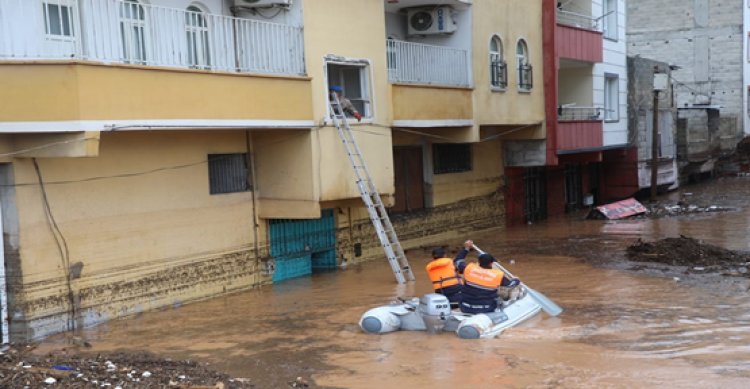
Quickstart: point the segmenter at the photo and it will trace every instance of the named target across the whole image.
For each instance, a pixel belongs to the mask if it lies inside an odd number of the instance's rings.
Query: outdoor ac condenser
[[[450,34],[457,30],[457,26],[452,16],[452,9],[447,6],[440,6],[436,7],[428,7],[409,9],[407,13],[408,31],[408,35]]]
[[[282,6],[286,7],[291,6],[292,0],[234,0],[234,6],[238,8],[258,8],[267,7]]]

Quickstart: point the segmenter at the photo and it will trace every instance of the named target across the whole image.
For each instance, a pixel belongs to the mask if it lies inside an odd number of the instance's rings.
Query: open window
[[[373,112],[371,97],[371,88],[369,63],[363,61],[351,62],[327,62],[327,83],[329,88],[336,86],[341,87],[343,97],[347,98],[364,118],[372,118]],[[347,116],[352,115],[347,112]]]

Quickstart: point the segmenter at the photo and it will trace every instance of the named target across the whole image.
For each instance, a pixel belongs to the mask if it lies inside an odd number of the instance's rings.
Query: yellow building
[[[5,104],[0,116],[0,194],[7,289],[3,304],[10,327],[2,335],[17,340],[30,339],[155,308],[164,307],[311,273],[316,269],[335,268],[341,260],[358,261],[384,257],[361,202],[352,170],[329,115],[328,88],[340,85],[364,118],[352,127],[375,184],[394,213],[394,223],[405,248],[456,238],[456,228],[481,229],[503,225],[503,142],[510,139],[542,139],[544,134],[541,84],[526,85],[516,66],[515,45],[521,39],[527,44],[526,61],[541,75],[541,27],[520,21],[537,15],[542,7],[515,2],[440,0],[441,8],[427,1],[339,0],[230,0],[0,0],[0,97]],[[448,30],[423,31],[409,23],[420,10]]]

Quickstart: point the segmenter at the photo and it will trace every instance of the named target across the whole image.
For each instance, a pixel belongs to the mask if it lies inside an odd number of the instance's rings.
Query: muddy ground
[[[211,369],[207,365],[191,361],[177,361],[160,357],[147,353],[131,353],[119,352],[108,355],[80,353],[76,351],[69,353],[65,350],[44,355],[32,354],[33,346],[17,346],[3,351],[0,357],[0,388],[111,388],[136,388],[209,389],[254,388],[250,379],[234,378]]]

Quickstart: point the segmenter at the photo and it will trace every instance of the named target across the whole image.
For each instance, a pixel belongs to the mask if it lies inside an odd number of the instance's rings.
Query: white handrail
[[[57,0],[49,3],[25,0],[0,0],[0,59],[83,59],[92,61],[213,70],[233,72],[250,72],[280,74],[305,74],[302,28],[275,23],[137,3],[124,0]]]
[[[430,84],[453,86],[470,86],[469,71],[469,57],[468,50],[456,48],[431,45],[387,39],[387,53],[389,76],[391,82]]]

